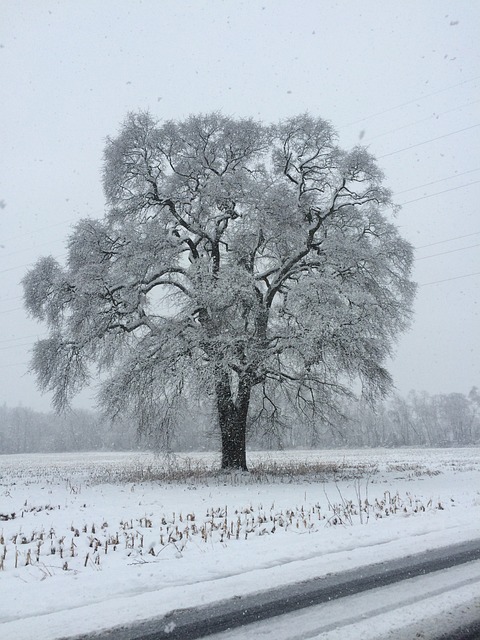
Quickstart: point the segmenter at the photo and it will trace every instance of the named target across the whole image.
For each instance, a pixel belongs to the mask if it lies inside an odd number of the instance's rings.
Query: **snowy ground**
[[[476,449],[327,451],[252,454],[249,459],[254,472],[250,475],[221,476],[207,473],[216,458],[205,453],[179,457],[173,461],[138,453],[0,456],[0,638],[52,640],[164,614],[174,609],[195,606],[438,547],[480,537],[480,449]],[[297,478],[294,468],[311,468],[313,473]],[[472,602],[478,604],[479,589],[469,592]]]

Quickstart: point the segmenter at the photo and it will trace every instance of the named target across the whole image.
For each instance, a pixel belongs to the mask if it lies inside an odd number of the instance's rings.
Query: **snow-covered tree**
[[[108,140],[105,151],[104,186],[108,210],[103,220],[80,220],[70,237],[65,267],[51,257],[40,259],[24,280],[25,304],[31,315],[49,325],[50,337],[36,343],[32,361],[41,389],[53,391],[55,408],[60,409],[90,380],[96,364],[101,380],[100,403],[112,414],[130,411],[144,430],[151,424],[170,429],[184,393],[199,392],[215,406],[221,440],[223,468],[246,468],[246,429],[252,397],[257,413],[275,416],[280,393],[305,411],[335,407],[337,399],[360,381],[367,396],[385,394],[392,381],[384,365],[397,335],[408,326],[415,286],[410,280],[412,249],[386,215],[393,210],[390,191],[382,185],[383,174],[365,148],[341,151],[330,123],[304,114],[270,126],[246,119],[235,119],[216,114],[193,116],[184,121],[159,123],[146,113],[129,114],[117,137]]]

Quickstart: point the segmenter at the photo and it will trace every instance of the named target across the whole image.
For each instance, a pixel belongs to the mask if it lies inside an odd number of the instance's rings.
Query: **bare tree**
[[[33,363],[41,389],[54,391],[54,405],[59,410],[89,380],[94,362],[105,379],[98,396],[103,406],[113,414],[130,410],[143,431],[153,424],[170,428],[178,397],[196,390],[210,398],[217,414],[222,446],[222,468],[246,468],[245,435],[253,389],[264,412],[278,411],[271,399],[281,393],[305,413],[335,407],[338,398],[351,393],[352,383],[359,380],[367,397],[386,393],[392,382],[384,364],[398,333],[408,326],[415,286],[409,281],[413,251],[386,214],[394,208],[373,157],[361,146],[347,152],[338,147],[335,133],[329,123],[303,114],[268,127],[251,120],[236,120],[217,114],[191,117],[182,122],[157,123],[148,113],[129,114],[116,138],[108,140],[105,152],[104,184],[108,212],[103,220],[81,220],[70,237],[65,268],[51,257],[41,259],[24,279],[26,308],[34,317],[49,324],[50,337],[35,344]]]

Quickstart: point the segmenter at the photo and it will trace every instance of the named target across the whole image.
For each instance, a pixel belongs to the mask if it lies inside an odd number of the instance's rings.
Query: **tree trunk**
[[[216,388],[218,417],[221,436],[222,458],[221,466],[222,470],[247,470],[246,455],[246,436],[247,418],[251,392],[251,384],[246,380],[239,380],[237,396],[234,400],[229,380],[227,375],[222,375],[221,379],[217,379]]]

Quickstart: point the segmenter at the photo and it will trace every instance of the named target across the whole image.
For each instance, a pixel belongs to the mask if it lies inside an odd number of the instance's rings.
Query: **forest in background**
[[[480,444],[480,392],[474,386],[468,394],[456,393],[432,395],[425,392],[412,391],[405,397],[395,394],[373,408],[366,403],[350,400],[343,403],[341,414],[334,415],[328,423],[307,419],[298,414],[288,413],[287,408],[279,407],[276,420],[262,420],[261,416],[250,424],[248,443],[250,449],[262,450],[289,449],[425,446],[430,447],[463,446]],[[219,449],[219,436],[214,427],[215,421],[210,410],[197,402],[186,400],[175,420],[161,426],[157,433],[140,435],[132,423],[120,420],[113,422],[97,413],[81,409],[72,410],[61,415],[38,412],[24,406],[10,407],[4,405],[0,407],[0,454],[102,450],[106,451],[155,449],[175,451],[191,451],[214,450]]]

